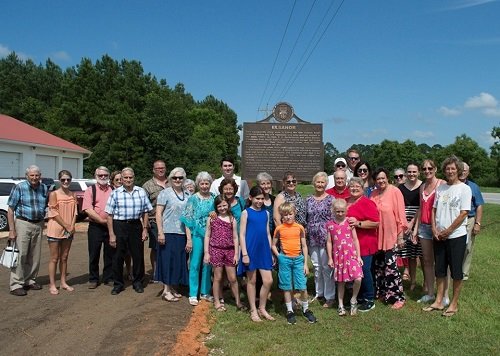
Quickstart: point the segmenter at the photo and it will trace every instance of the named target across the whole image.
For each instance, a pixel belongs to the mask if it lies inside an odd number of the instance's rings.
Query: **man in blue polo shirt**
[[[469,165],[464,162],[464,167],[462,175],[459,177],[461,181],[468,185],[471,189],[472,193],[471,209],[468,214],[467,233],[467,245],[464,258],[463,267],[463,280],[468,280],[472,257],[472,253],[476,235],[480,233],[484,201],[478,185],[472,181],[467,179],[469,174]]]
[[[8,201],[9,240],[15,240],[19,253],[19,259],[16,269],[11,269],[10,278],[10,294],[17,296],[23,296],[27,295],[26,290],[39,290],[43,288],[36,281],[40,264],[42,237],[47,199],[48,188],[45,184],[41,183],[41,173],[39,167],[32,165],[26,169],[26,180],[16,185],[11,192]]]
[[[138,293],[143,293],[143,281],[145,272],[144,259],[144,242],[148,236],[147,232],[148,222],[148,212],[153,209],[146,192],[143,188],[134,185],[134,172],[132,168],[128,167],[123,169],[121,173],[123,185],[112,192],[106,205],[105,211],[108,213],[107,222],[109,233],[109,244],[117,249],[113,258],[113,272],[114,286],[111,292],[112,295],[116,295],[124,290],[123,268],[124,258],[127,251],[130,251],[133,263],[133,288]]]

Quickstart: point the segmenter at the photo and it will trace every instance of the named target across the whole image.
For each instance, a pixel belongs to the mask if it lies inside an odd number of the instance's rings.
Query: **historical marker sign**
[[[286,103],[280,103],[275,106],[272,114],[267,118],[257,123],[244,123],[243,128],[242,159],[243,158],[242,172],[244,179],[255,179],[258,173],[266,172],[272,175],[275,180],[280,180],[286,171],[293,171],[299,180],[310,181],[317,172],[323,170],[324,149],[322,135],[322,124],[313,124],[305,122],[295,115],[291,106]],[[294,117],[298,122],[289,122]]]

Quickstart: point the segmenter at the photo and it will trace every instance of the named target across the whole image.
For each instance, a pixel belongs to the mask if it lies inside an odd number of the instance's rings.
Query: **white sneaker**
[[[198,305],[198,301],[197,297],[189,297],[189,304],[193,306],[197,306]]]
[[[444,308],[448,307],[450,303],[450,299],[448,298],[443,298],[442,303],[442,304]]]
[[[435,297],[430,295],[426,295],[422,296],[418,301],[417,299],[417,303],[429,303],[435,300]]]
[[[202,299],[209,302],[213,303],[214,299],[213,296],[206,294],[204,294],[200,296],[200,299]]]

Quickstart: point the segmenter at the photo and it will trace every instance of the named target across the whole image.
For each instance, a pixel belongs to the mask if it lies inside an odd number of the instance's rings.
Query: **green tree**
[[[331,174],[334,170],[334,162],[336,158],[340,156],[340,154],[336,147],[332,144],[332,143],[328,142],[324,145],[324,169],[326,173]]]

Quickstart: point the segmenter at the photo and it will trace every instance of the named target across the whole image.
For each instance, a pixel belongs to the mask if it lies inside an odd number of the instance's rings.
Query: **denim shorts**
[[[433,236],[432,229],[431,225],[427,224],[420,223],[418,230],[418,236],[420,239],[429,240],[433,240]]]

